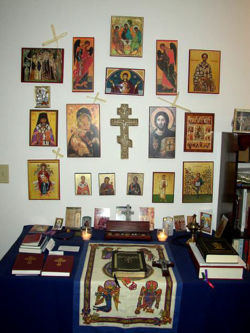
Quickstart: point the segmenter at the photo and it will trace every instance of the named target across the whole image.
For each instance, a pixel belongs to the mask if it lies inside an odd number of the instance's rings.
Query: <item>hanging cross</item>
[[[120,213],[124,215],[125,215],[126,219],[126,221],[131,221],[131,215],[135,214],[133,213],[135,212],[131,210],[131,207],[128,203],[125,210],[124,208],[124,210]]]
[[[62,266],[62,263],[65,262],[66,262],[66,260],[62,258],[59,258],[53,261],[56,262],[56,266]]]
[[[96,103],[96,101],[106,102],[106,100],[104,99],[99,98],[99,92],[96,92],[98,93],[94,96],[96,97],[88,96],[87,97],[87,98],[93,99],[93,103]]]
[[[57,48],[58,46],[58,40],[66,36],[67,34],[67,32],[62,33],[58,35],[56,35],[55,28],[53,24],[51,24],[51,28],[53,36],[53,39],[48,40],[42,43],[42,46],[46,46],[52,43],[56,42]]]
[[[128,159],[128,148],[133,146],[132,145],[132,141],[129,137],[129,127],[127,126],[138,126],[138,119],[129,119],[128,116],[132,114],[132,109],[128,107],[128,104],[121,104],[121,108],[117,108],[117,114],[120,115],[120,119],[114,118],[113,117],[110,121],[111,126],[120,126],[120,136],[117,136],[117,142],[122,145],[121,146],[121,159]]]
[[[33,261],[36,261],[36,258],[33,256],[29,256],[25,258],[25,260],[28,265],[32,264]]]
[[[186,111],[191,112],[192,112],[191,110],[180,105],[176,104],[176,102],[179,97],[179,92],[178,92],[173,102],[167,100],[160,97],[158,97],[159,99],[170,104],[171,106],[176,107],[177,107]]]
[[[58,159],[58,157],[63,157],[63,154],[60,153],[60,148],[59,146],[57,150],[53,149],[52,152],[56,155],[56,159]]]

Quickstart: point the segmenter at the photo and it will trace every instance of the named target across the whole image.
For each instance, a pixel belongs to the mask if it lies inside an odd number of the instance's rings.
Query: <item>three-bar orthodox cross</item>
[[[122,145],[121,146],[121,159],[128,159],[128,148],[133,146],[132,145],[132,141],[129,137],[129,127],[127,126],[138,126],[138,119],[129,119],[128,116],[132,114],[132,109],[128,107],[128,104],[121,104],[121,108],[117,108],[117,114],[120,115],[120,119],[116,118],[112,118],[110,121],[111,126],[120,126],[120,136],[117,136],[117,142]]]

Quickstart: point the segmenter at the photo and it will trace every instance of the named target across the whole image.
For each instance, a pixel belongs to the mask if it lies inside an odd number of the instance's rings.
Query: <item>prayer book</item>
[[[146,276],[147,269],[144,254],[142,251],[113,251],[112,254],[112,275],[118,277],[116,278],[125,277],[142,278]]]
[[[198,248],[206,263],[238,263],[239,254],[238,256],[238,254],[232,246],[224,239],[220,239],[212,237],[201,237],[201,236],[197,238],[196,244]]]
[[[52,276],[65,277],[69,277],[71,274],[73,267],[74,260],[74,256],[58,255],[49,255],[46,260],[43,268],[41,274],[43,276]]]
[[[239,257],[238,262],[234,264],[232,263],[209,263],[211,264],[206,263],[198,248],[195,243],[190,242],[189,245],[191,255],[195,265],[198,271],[198,275],[199,279],[203,279],[207,276],[208,279],[243,279],[243,271],[246,266],[245,262]]]
[[[21,275],[39,275],[42,269],[43,264],[44,254],[29,254],[19,253],[16,258],[15,262],[12,268],[12,274]]]
[[[37,246],[39,243],[42,237],[42,234],[40,233],[36,233],[34,234],[28,234],[24,236],[21,246]]]

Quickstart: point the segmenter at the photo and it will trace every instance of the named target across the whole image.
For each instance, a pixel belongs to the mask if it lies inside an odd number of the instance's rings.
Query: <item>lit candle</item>
[[[159,241],[163,242],[167,240],[168,236],[166,232],[164,231],[166,230],[160,230],[162,231],[158,231],[157,235],[158,241]]]
[[[91,233],[86,229],[82,231],[82,239],[85,240],[90,240],[91,236]]]

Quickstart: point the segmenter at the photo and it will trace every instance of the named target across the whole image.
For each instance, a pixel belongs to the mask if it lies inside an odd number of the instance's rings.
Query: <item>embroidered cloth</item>
[[[108,326],[128,328],[145,327],[169,328],[172,333],[172,331],[175,313],[177,282],[173,269],[169,268],[170,275],[167,277],[162,276],[162,272],[160,268],[156,267],[152,267],[152,260],[164,259],[169,260],[168,256],[164,246],[157,244],[151,244],[97,243],[89,243],[84,265],[80,279],[79,310],[79,327],[94,326]],[[144,251],[147,268],[146,278],[128,278],[130,277],[118,278],[118,285],[112,276],[112,250],[127,251]]]

